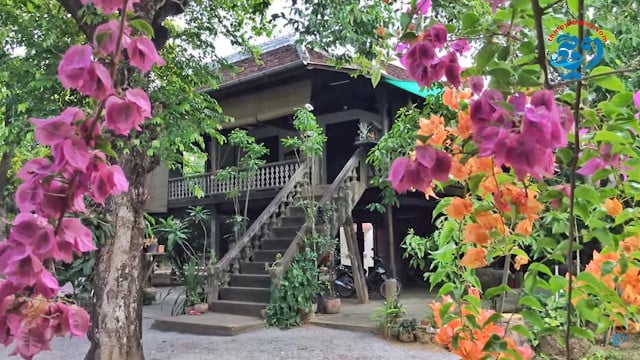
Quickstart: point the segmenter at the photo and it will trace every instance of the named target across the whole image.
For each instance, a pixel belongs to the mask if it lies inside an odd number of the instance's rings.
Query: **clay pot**
[[[415,336],[413,332],[408,332],[404,331],[402,332],[398,332],[398,339],[399,341],[407,343],[407,342],[411,342],[415,341]]]
[[[157,248],[157,253],[164,253],[165,251],[165,245],[158,245]]]
[[[336,314],[340,313],[341,302],[341,298],[325,298],[323,301],[325,312],[327,314]]]

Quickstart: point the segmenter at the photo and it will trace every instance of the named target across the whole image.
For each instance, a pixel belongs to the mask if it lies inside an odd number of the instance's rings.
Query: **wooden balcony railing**
[[[299,167],[298,160],[290,160],[280,162],[268,163],[260,167],[253,178],[248,181],[235,178],[229,179],[225,181],[218,181],[214,173],[207,173],[176,178],[172,178],[168,180],[168,201],[192,198],[196,197],[197,191],[200,190],[204,196],[222,194],[224,194],[235,189],[240,191],[251,190],[258,190],[277,189],[282,188],[293,175]]]

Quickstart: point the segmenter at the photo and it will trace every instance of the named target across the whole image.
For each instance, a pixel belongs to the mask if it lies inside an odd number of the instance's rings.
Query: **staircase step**
[[[271,265],[271,263],[267,262],[240,262],[240,272],[243,274],[247,274],[247,275],[251,274],[260,275],[268,275],[268,271],[265,269],[265,265]]]
[[[278,254],[284,255],[285,251],[277,250],[258,250],[253,253],[252,260],[253,262],[257,262],[261,263],[268,262],[270,263],[275,262],[276,258]]]
[[[270,301],[271,293],[270,289],[259,288],[245,287],[235,287],[225,287],[220,289],[220,300],[241,301],[246,301],[262,303],[267,303]]]
[[[289,206],[287,210],[287,215],[290,216],[300,217],[304,217],[306,216],[304,208],[303,208],[299,206]]]
[[[284,238],[282,237],[287,238],[289,237],[294,238],[300,230],[301,226],[278,226],[280,227],[275,227],[271,229],[271,234],[272,232],[273,237]]]
[[[247,274],[231,274],[230,285],[233,287],[239,287],[262,288],[269,289],[271,285],[271,279],[269,275]]]
[[[301,227],[306,221],[306,217],[304,216],[284,216],[286,217],[282,217],[280,222],[280,226],[291,227],[298,226],[296,227]]]
[[[209,305],[210,310],[214,312],[233,314],[240,315],[250,316],[261,317],[261,311],[266,307],[267,303],[247,302],[240,301],[220,300],[213,300]]]
[[[265,238],[262,242],[262,250],[282,250],[283,254],[292,242],[294,238],[290,237],[291,238]]]

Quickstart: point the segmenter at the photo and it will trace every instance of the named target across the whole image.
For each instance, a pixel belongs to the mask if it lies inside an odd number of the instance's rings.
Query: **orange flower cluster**
[[[615,198],[605,199],[604,206],[605,210],[610,216],[614,217],[622,213],[623,209],[622,203],[617,199]]]
[[[594,250],[593,258],[586,267],[585,271],[590,272],[600,279],[607,286],[612,289],[616,289],[621,295],[621,299],[626,303],[633,306],[640,306],[640,269],[634,266],[629,266],[624,273],[622,271],[618,263],[622,253],[628,256],[635,252],[640,250],[640,234],[627,238],[620,243],[620,250],[616,252],[611,252],[601,253]],[[602,276],[602,266],[608,262],[614,262],[616,265],[611,273]],[[630,323],[629,330],[640,331],[640,324]],[[578,302],[587,295],[584,295],[572,300],[574,304]],[[624,311],[620,309],[620,313],[624,316]]]
[[[458,355],[464,360],[479,360],[488,357],[509,360],[515,360],[514,356],[508,352],[498,353],[491,353],[482,350],[493,334],[503,337],[507,344],[507,348],[518,353],[523,360],[528,360],[534,358],[534,351],[527,345],[518,346],[512,338],[505,335],[505,329],[495,323],[485,323],[496,311],[484,309],[476,309],[470,304],[463,304],[459,316],[444,324],[439,311],[445,303],[452,303],[447,313],[451,314],[455,312],[456,306],[451,297],[443,296],[443,302],[433,302],[429,305],[433,312],[435,325],[439,329],[435,339],[437,343],[447,347],[454,354]],[[480,298],[478,289],[471,288],[469,292],[472,297]],[[467,318],[468,314],[475,316],[475,324],[479,324],[480,327],[473,325]],[[454,337],[456,341],[457,346],[454,346]]]

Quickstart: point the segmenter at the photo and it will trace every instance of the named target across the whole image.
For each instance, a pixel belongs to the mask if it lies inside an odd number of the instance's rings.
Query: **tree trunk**
[[[151,167],[148,157],[133,152],[122,156],[118,162],[123,169],[129,181],[129,192],[109,199],[105,209],[112,228],[112,235],[99,249],[94,278],[94,302],[92,312],[92,326],[89,335],[92,345],[84,360],[144,360],[142,344],[142,297],[144,256],[143,252],[144,224],[143,211],[146,198],[145,178]]]
[[[14,149],[12,148],[4,152],[0,160],[0,241],[6,239],[8,235],[8,224],[6,218],[7,212],[6,205],[6,197],[5,190],[9,184],[9,177],[8,172],[9,172],[14,153]]]

